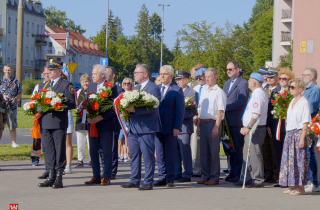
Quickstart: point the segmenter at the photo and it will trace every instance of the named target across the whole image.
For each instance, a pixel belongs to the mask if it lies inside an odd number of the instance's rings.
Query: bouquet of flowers
[[[30,116],[34,116],[37,112],[37,105],[35,101],[34,100],[30,100],[30,101],[25,103],[23,106],[24,111],[25,115]]]
[[[320,132],[320,117],[318,113],[312,120],[310,124],[308,125],[309,129],[309,132],[307,133],[312,134],[319,134]]]
[[[84,123],[85,119],[88,118],[92,119],[96,117],[101,113],[103,113],[113,107],[113,100],[109,98],[112,96],[112,92],[111,88],[114,84],[107,82],[104,84],[108,87],[102,86],[104,87],[99,87],[96,93],[92,92],[88,94],[88,99],[84,100],[79,106],[79,108],[76,113],[76,115],[83,119],[79,119],[76,123],[80,123],[80,122]],[[93,137],[97,137],[98,135],[97,129],[95,124],[91,124],[90,127],[90,136]]]
[[[190,101],[194,98],[195,95],[194,95],[190,97],[186,97],[185,100],[185,108],[191,110],[195,112],[197,111],[197,108],[195,104],[194,105],[194,101]]]
[[[271,98],[271,102],[274,108],[271,112],[271,115],[272,113],[274,119],[285,119],[287,114],[287,110],[290,103],[293,98],[294,98],[292,94],[289,92],[285,90],[282,94],[278,93],[275,93],[274,96],[275,100],[272,100]]]
[[[129,122],[130,114],[130,112],[126,111],[131,107],[145,107],[149,111],[150,108],[157,108],[159,105],[159,99],[154,96],[144,91],[136,90],[132,90],[134,91],[127,91],[123,93],[115,100],[114,104],[119,111],[123,113],[121,117],[121,118],[127,122]]]

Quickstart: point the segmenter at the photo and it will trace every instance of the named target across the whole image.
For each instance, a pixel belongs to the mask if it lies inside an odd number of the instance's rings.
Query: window
[[[11,34],[11,17],[8,17],[8,30],[7,28],[9,34],[10,32]]]
[[[52,42],[48,42],[48,48],[47,52],[48,54],[52,54],[53,53],[52,50]]]
[[[31,48],[30,55],[30,61],[33,62],[34,58],[34,50],[35,49]]]
[[[15,46],[15,61],[17,57],[17,46]]]
[[[18,25],[17,20],[16,18],[15,31],[16,35],[17,33],[17,29]]]
[[[26,47],[26,52],[25,50],[26,54],[26,61],[30,60],[29,59],[29,56],[28,47]]]
[[[25,72],[24,75],[25,79],[28,79],[28,72]]]
[[[31,32],[33,35],[34,33],[34,23],[32,23]]]
[[[90,56],[89,58],[89,65],[91,66],[92,65],[91,58]]]
[[[43,29],[43,25],[41,25],[41,29],[40,33],[43,34],[45,33]]]
[[[30,78],[32,81],[32,73],[30,73]]]
[[[61,61],[61,58],[57,58],[58,61]]]
[[[30,32],[29,23],[28,21],[27,24],[26,35],[28,36]]]
[[[79,55],[79,62],[78,60],[79,65],[82,65],[82,55]]]
[[[37,34],[40,34],[40,28],[38,24],[37,27]]]
[[[0,15],[0,28],[2,28],[2,15]]]
[[[8,60],[8,62],[10,62],[11,52],[11,47],[9,43],[6,50],[7,54],[6,56]]]

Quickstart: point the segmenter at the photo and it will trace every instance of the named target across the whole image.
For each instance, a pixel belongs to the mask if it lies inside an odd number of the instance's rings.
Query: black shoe
[[[280,181],[278,179],[272,178],[272,179],[267,182],[269,183],[278,183]]]
[[[250,188],[264,188],[264,184],[263,183],[259,184],[258,184],[254,182],[252,184],[247,187]]]
[[[174,187],[174,183],[175,182],[171,181],[166,183],[166,187],[170,188],[173,187]]]
[[[275,185],[273,186],[275,187],[281,187],[281,185],[277,184]]]
[[[141,187],[140,186],[138,190],[153,190],[153,186],[148,185],[144,184],[142,184]]]
[[[47,179],[49,175],[49,173],[50,172],[46,171],[42,174],[44,175],[38,176],[38,179]]]
[[[123,188],[139,188],[139,185],[136,185],[130,182],[127,183],[123,185],[120,186]]]
[[[234,177],[230,179],[229,178],[229,182],[239,182],[240,180],[239,176],[235,176],[237,177]]]
[[[49,175],[46,181],[43,182],[45,183],[39,183],[38,186],[41,187],[50,187],[54,184],[56,177],[56,171],[54,169],[50,169],[49,174]]]
[[[223,173],[229,173],[229,171],[230,170],[227,169],[223,170]]]
[[[83,161],[77,161],[79,162],[75,165],[75,169],[76,168],[84,167]]]
[[[282,188],[288,188],[288,186],[279,186]]]
[[[201,177],[201,175],[193,174],[192,177]]]
[[[152,185],[157,186],[166,186],[166,180],[164,179],[165,180],[159,180],[157,181]]]
[[[268,182],[272,180],[274,178],[270,178],[266,177],[264,180],[264,182]]]
[[[112,175],[110,180],[115,180],[116,178],[115,177],[117,176],[113,175]]]
[[[178,179],[178,182],[191,182],[191,178],[182,177],[179,181]]]
[[[57,174],[54,184],[52,186],[53,189],[63,188],[63,184],[62,180],[63,170],[59,170],[57,173]]]
[[[175,180],[178,181],[183,177],[175,177]]]
[[[225,178],[225,181],[228,181],[234,177],[230,174]]]
[[[241,181],[233,183],[235,186],[243,186],[243,181]],[[249,180],[247,181],[246,181],[245,185],[250,185],[253,183],[251,182],[253,181]]]

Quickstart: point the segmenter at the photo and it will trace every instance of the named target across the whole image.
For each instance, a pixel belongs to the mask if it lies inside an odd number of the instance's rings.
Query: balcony
[[[45,34],[40,34],[36,35],[32,34],[32,37],[35,37],[35,41],[36,45],[41,46],[46,46],[47,44],[46,38],[49,36]]]
[[[284,10],[283,8],[282,13],[282,19],[292,19],[292,10]]]
[[[287,45],[291,45],[292,38],[291,37],[291,32],[289,31],[281,31],[281,40],[280,45],[284,46]]]
[[[40,60],[35,60],[35,69],[38,70],[42,71],[45,66],[46,66],[47,60],[45,59],[38,59]]]

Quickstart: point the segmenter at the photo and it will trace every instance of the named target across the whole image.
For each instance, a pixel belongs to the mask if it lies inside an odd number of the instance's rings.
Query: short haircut
[[[174,75],[174,70],[172,66],[168,65],[165,65],[161,67],[160,70],[163,69],[167,69],[170,75]]]
[[[205,65],[203,64],[198,64],[192,68],[196,69],[194,70],[196,71],[202,68],[205,68]]]
[[[313,75],[314,76],[314,80],[317,80],[317,72],[316,68],[310,67],[308,67],[303,70],[310,70],[312,76]]]
[[[109,74],[107,70],[104,66],[99,64],[96,64],[92,67],[94,68],[98,68],[99,69],[99,73],[102,74],[104,73],[105,75],[104,79],[105,78],[106,80],[109,76]]]
[[[91,79],[89,75],[87,74],[85,74],[81,76],[80,79],[80,83],[85,80],[87,80],[91,82]]]
[[[7,65],[4,65],[4,67],[10,67],[8,68],[12,69],[12,66],[9,64],[5,64]]]
[[[206,72],[212,72],[213,74],[213,76],[217,76],[218,74],[217,70],[214,68],[211,67],[207,69]]]
[[[123,79],[122,84],[122,88],[123,86],[125,81],[128,80],[130,81],[131,85],[131,90],[133,87],[133,80],[130,78],[127,77]]]
[[[289,81],[289,85],[294,82],[296,86],[296,87],[300,88],[305,89],[306,85],[307,84],[303,81],[304,80],[300,78],[297,78],[293,79]]]
[[[231,63],[234,65],[234,68],[240,68],[239,63],[233,60],[232,61],[228,61],[227,64],[227,66],[230,62]]]
[[[136,68],[138,67],[142,67],[145,71],[146,72],[149,74],[150,74],[150,67],[149,69],[148,65],[144,64],[138,64],[137,63]]]
[[[289,77],[288,80],[291,80],[295,78],[294,73],[288,68],[283,68],[279,71],[278,75],[279,77],[284,74],[288,76]]]
[[[44,65],[43,72],[44,72],[46,68],[47,70],[48,66],[47,64],[45,67]]]
[[[112,70],[112,74],[116,75],[116,69],[114,67],[110,66],[106,66],[105,68],[107,69],[108,68]]]

